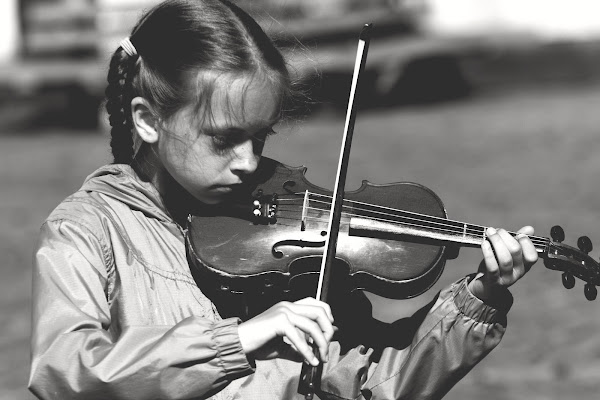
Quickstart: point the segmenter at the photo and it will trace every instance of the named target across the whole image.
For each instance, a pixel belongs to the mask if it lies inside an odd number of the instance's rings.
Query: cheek
[[[195,158],[194,143],[186,137],[179,137],[174,135],[170,135],[160,142],[158,148],[159,155],[164,165],[168,168],[182,169],[186,167],[189,163],[193,163]]]
[[[173,177],[190,190],[193,185],[197,189],[209,185],[226,171],[231,160],[231,154],[227,153],[222,154],[216,153],[213,149],[212,138],[202,135],[181,135],[184,137],[177,137],[171,136],[159,143],[159,152],[162,163]]]
[[[210,186],[213,181],[219,179],[223,172],[227,167],[227,157],[222,157],[214,153],[210,148],[210,143],[206,143],[206,140],[201,139],[184,146],[178,145],[174,154],[174,158],[172,166],[176,169],[175,173],[191,187],[200,190],[206,186]]]

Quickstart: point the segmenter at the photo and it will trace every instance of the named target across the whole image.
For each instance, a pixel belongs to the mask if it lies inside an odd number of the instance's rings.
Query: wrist
[[[254,339],[256,337],[250,332],[249,334],[248,329],[250,329],[246,321],[238,325],[238,336],[241,347],[245,354],[250,354],[258,348],[258,345]]]
[[[482,282],[482,274],[478,274],[469,281],[468,286],[469,291],[476,297],[481,300],[485,302],[487,300],[491,297],[493,297],[490,288]]]
[[[496,309],[506,311],[512,306],[513,298],[508,288],[496,285],[492,286],[485,283],[483,274],[479,273],[471,279],[467,286],[472,295],[476,297],[484,303]]]

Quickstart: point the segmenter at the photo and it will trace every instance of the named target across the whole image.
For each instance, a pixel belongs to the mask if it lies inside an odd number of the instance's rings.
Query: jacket
[[[283,359],[263,361],[251,359],[243,352],[237,332],[239,318],[222,318],[213,304],[198,287],[189,270],[184,242],[185,230],[169,216],[155,187],[139,178],[130,166],[109,165],[99,169],[87,178],[81,189],[63,201],[50,215],[42,226],[34,256],[33,295],[32,353],[29,388],[39,399],[190,399],[195,398],[230,399],[299,399],[304,397],[296,394],[301,364]],[[406,320],[391,325],[375,322],[368,331],[375,339],[362,342],[357,338],[346,343],[331,341],[329,362],[325,363],[319,399],[439,399],[499,343],[506,329],[506,313],[486,305],[468,291],[468,276],[443,290],[430,305]]]

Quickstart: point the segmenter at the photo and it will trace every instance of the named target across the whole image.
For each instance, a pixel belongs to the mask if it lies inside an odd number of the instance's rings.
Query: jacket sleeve
[[[92,227],[84,228],[81,224],[65,220],[44,223],[34,257],[33,290],[32,355],[29,388],[40,399],[140,399],[159,398],[164,399],[191,398],[216,393],[233,380],[252,373],[254,369],[242,350],[237,332],[238,320],[233,318],[215,322],[197,317],[190,317],[173,326],[129,326],[117,337],[111,334],[111,318],[107,295],[111,257],[110,251]]]
[[[442,292],[428,305],[409,318],[399,320],[392,324],[386,324],[375,320],[355,322],[344,330],[351,333],[334,344],[329,361],[325,366],[322,387],[324,392],[321,397],[336,399],[396,399],[425,400],[440,399],[500,342],[506,328],[506,313],[512,303],[512,297],[507,290],[497,309],[487,305],[470,293],[468,283],[474,276],[469,276],[453,284]],[[353,306],[354,316],[359,307]]]

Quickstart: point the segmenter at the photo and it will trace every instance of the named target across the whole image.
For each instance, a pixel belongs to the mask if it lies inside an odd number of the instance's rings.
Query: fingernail
[[[319,364],[319,360],[315,357],[313,357],[311,361],[311,364],[314,366],[318,366]]]
[[[488,227],[487,230],[487,235],[489,236],[493,235],[497,233],[496,229],[492,227]]]
[[[520,240],[520,239],[528,237],[529,236],[523,233],[518,233],[515,237],[516,240]]]

